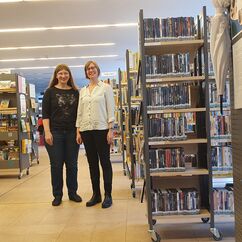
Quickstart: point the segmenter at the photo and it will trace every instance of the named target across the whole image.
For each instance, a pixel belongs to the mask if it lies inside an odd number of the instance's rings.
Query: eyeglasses
[[[96,69],[96,67],[94,66],[90,66],[92,67],[88,67],[87,70],[88,71]]]

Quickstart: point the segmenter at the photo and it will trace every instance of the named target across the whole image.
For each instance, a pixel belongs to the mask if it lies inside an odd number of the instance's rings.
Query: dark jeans
[[[51,146],[45,142],[45,146],[49,155],[50,162],[51,168],[51,177],[52,189],[54,197],[58,196],[63,197],[63,168],[64,162],[66,167],[66,182],[68,190],[69,195],[76,193],[78,186],[77,179],[77,175],[78,167],[77,162],[79,149],[79,145],[76,142],[76,130],[67,131],[59,130],[58,131],[54,130],[55,131],[51,131],[53,138],[53,145]]]
[[[107,142],[107,136],[108,130],[90,130],[92,131],[87,131],[81,132],[81,135],[85,148],[89,165],[90,175],[92,184],[93,192],[99,194],[100,194],[100,179],[99,160],[100,158],[101,168],[102,166],[104,185],[105,195],[111,195],[112,189],[112,178],[113,174],[112,169],[110,158],[110,146]]]

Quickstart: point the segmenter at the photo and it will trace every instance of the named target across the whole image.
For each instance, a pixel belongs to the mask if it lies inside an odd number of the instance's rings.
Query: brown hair
[[[100,69],[98,65],[95,61],[89,60],[91,61],[86,62],[84,69],[86,78],[89,79],[88,75],[87,74],[87,70],[90,64],[93,64],[96,68],[98,72],[98,77],[100,74]]]
[[[67,85],[71,87],[75,90],[78,90],[77,86],[75,84],[69,67],[65,64],[58,64],[56,67],[51,80],[50,79],[49,88],[52,87],[53,87],[58,84],[58,81],[56,77],[58,72],[62,70],[68,71],[69,75],[69,79],[67,83]]]

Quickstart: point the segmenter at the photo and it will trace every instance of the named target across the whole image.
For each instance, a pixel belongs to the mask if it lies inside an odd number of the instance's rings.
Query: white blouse
[[[76,126],[80,131],[97,130],[103,130],[108,129],[108,123],[115,121],[114,114],[114,97],[112,87],[108,84],[99,81],[97,85],[94,88],[90,94],[88,86],[82,88],[80,91],[79,101],[77,115]]]

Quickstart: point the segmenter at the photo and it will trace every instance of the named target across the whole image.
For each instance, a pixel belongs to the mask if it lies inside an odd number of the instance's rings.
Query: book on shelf
[[[152,141],[173,140],[183,140],[187,139],[186,128],[186,117],[184,113],[170,113],[168,114],[163,114],[149,115],[148,124],[148,132],[149,140]]]
[[[37,105],[35,100],[36,99],[32,98],[30,100],[31,107],[32,109],[36,109]]]
[[[213,171],[232,171],[232,148],[230,144],[229,146],[223,145],[219,146],[216,146],[211,148],[211,157],[212,167]]]
[[[19,75],[18,76],[18,89],[19,93],[24,93],[25,95],[26,91],[26,79],[23,77]]]
[[[29,133],[31,131],[30,127],[30,123],[28,122],[25,123],[26,127],[26,131]]]
[[[220,107],[220,100],[218,94],[217,96],[217,92],[216,83],[209,83],[209,99],[210,107],[213,108]],[[229,82],[225,82],[223,98],[223,107],[230,107],[230,86]]]
[[[220,111],[213,111],[210,113],[211,137],[214,138],[220,138],[224,137],[225,138],[229,138],[231,134],[231,124],[230,111],[224,111],[222,115],[221,115]]]
[[[213,191],[214,209],[214,213],[220,215],[226,215],[226,214],[230,215],[234,214],[234,190],[232,185],[227,185],[223,188],[214,188]]]
[[[178,38],[185,39],[194,39],[195,33],[195,27],[194,18],[192,17],[170,17],[168,18],[148,18],[144,19],[144,32],[145,42],[149,42],[167,40],[173,40]]]
[[[151,191],[152,203],[152,211],[153,215],[188,215],[197,214],[200,212],[199,203],[199,194],[196,188],[171,188],[167,189],[155,189]]]
[[[31,114],[30,119],[31,123],[33,126],[37,125],[36,118],[32,115]]]
[[[26,123],[24,119],[22,119],[20,120],[21,130],[23,132],[27,132],[27,130]]]
[[[191,75],[190,64],[190,56],[187,52],[186,54],[168,54],[159,56],[155,55],[149,56],[145,56],[145,65],[146,63],[145,69],[146,75],[148,78],[157,77],[178,76],[189,76]]]
[[[195,108],[198,106],[199,94],[199,86],[192,84],[184,83],[180,83],[182,84],[173,84],[161,85],[147,88],[147,109],[150,110],[168,109],[191,108]]]
[[[150,149],[149,152],[149,158],[150,170],[151,172],[162,171],[185,171],[185,161],[184,148],[180,147],[176,148],[172,148],[156,149]]]
[[[0,104],[0,108],[4,109],[9,107],[10,101],[10,99],[3,98],[5,99],[1,99]]]

